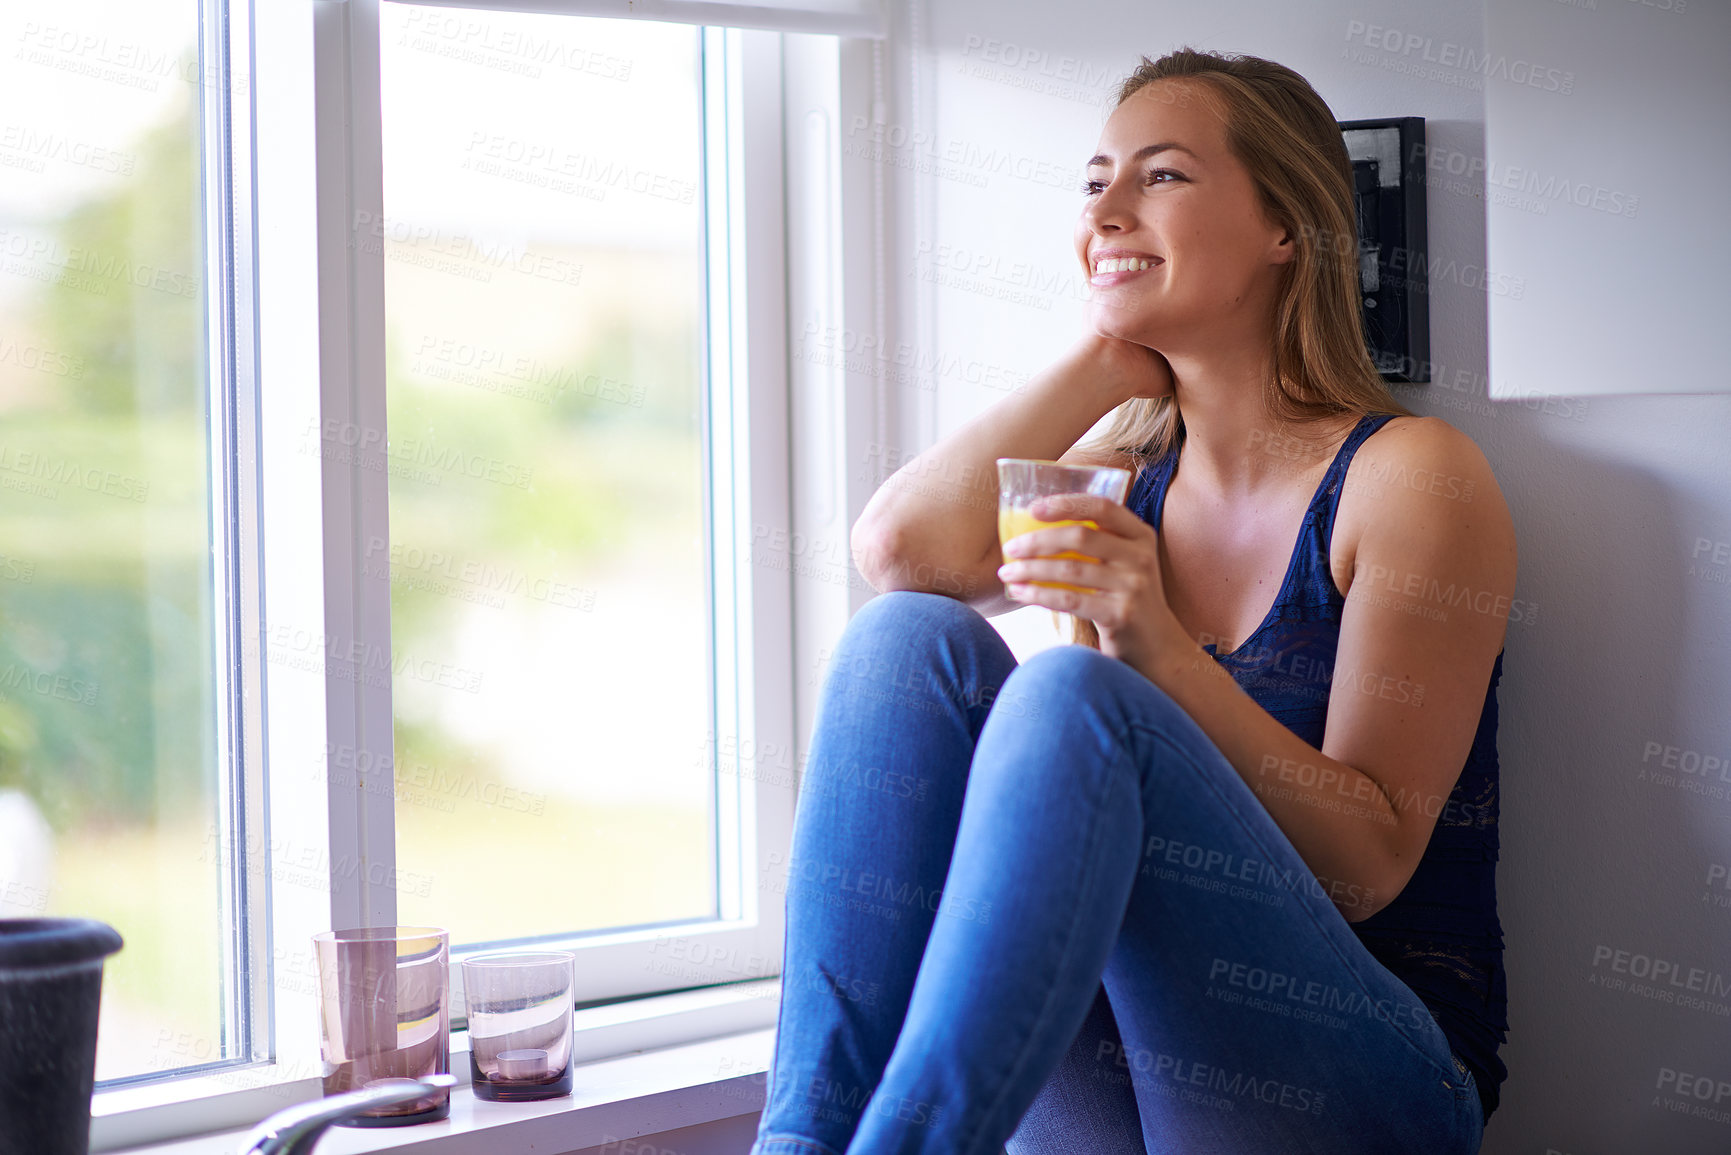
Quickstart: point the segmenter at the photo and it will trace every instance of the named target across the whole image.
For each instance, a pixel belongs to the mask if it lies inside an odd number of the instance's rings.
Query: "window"
[[[859,505],[847,463],[876,431],[843,418],[843,374],[833,366],[789,362],[789,284],[818,324],[862,327],[859,264],[843,279],[838,221],[861,210],[841,189],[836,126],[867,100],[868,59],[843,60],[834,34],[881,35],[864,5],[664,1],[665,24],[611,18],[629,5],[581,0],[593,18],[379,4],[256,5],[210,0],[79,0],[11,8],[0,29],[17,46],[0,84],[0,361],[0,916],[70,913],[109,920],[128,941],[106,970],[97,1109],[171,1080],[186,1099],[319,1074],[310,935],[339,924],[433,921],[463,944],[553,940],[582,952],[582,998],[599,1000],[776,974],[781,940],[779,872],[794,814],[795,622],[806,669],[860,592],[825,582],[797,598],[788,553],[798,464],[826,478],[827,533]],[[783,111],[783,82],[825,95],[821,116]]]
[[[227,182],[225,48],[193,0],[60,0],[9,5],[0,23],[9,58],[0,82],[0,300],[0,852],[0,918],[66,914],[100,918],[120,929],[127,947],[107,965],[96,1076],[108,1083],[253,1057],[251,986],[261,936],[248,914],[243,849],[257,839],[242,753],[255,738],[243,701],[255,687],[240,645],[242,622],[257,605],[244,552],[254,533],[249,484],[235,467],[234,440],[251,418],[235,387],[230,258],[220,234],[229,212],[208,197]]]
[[[383,264],[383,362],[388,436],[388,528],[354,544],[363,583],[389,583],[393,760],[359,759],[392,772],[395,918],[451,928],[454,946],[556,940],[583,950],[588,999],[759,977],[779,970],[780,902],[759,893],[759,858],[791,824],[792,783],[737,773],[738,747],[791,731],[791,704],[741,693],[741,676],[786,666],[787,579],[749,564],[748,526],[785,520],[786,484],[773,469],[741,470],[751,445],[785,446],[778,407],[756,412],[785,385],[774,346],[748,347],[749,312],[780,298],[774,277],[745,278],[746,213],[753,198],[774,222],[781,192],[774,169],[746,181],[742,35],[688,25],[386,5],[380,11],[382,211],[353,204],[355,261]],[[758,119],[775,126],[780,108],[759,94]]]
[[[388,426],[393,444],[388,542],[368,542],[364,560],[391,575],[392,646],[400,657],[395,674],[396,825],[400,920],[448,926],[459,944],[717,917],[717,829],[706,433],[702,40],[698,27],[650,22],[462,11],[391,4],[381,10],[385,215],[371,231],[385,258]]]

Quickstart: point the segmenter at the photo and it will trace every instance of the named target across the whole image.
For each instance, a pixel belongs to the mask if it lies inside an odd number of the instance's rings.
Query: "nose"
[[[1086,202],[1083,212],[1083,221],[1092,230],[1102,235],[1134,227],[1134,215],[1130,207],[1130,189],[1126,180],[1114,179],[1105,184],[1103,188]]]

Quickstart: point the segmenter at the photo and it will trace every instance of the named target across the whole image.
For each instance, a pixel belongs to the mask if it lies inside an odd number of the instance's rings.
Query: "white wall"
[[[1402,400],[1469,433],[1488,454],[1515,515],[1522,559],[1517,594],[1533,611],[1509,628],[1502,691],[1503,857],[1499,877],[1510,1000],[1509,1080],[1485,1141],[1486,1153],[1724,1152],[1731,1149],[1731,775],[1731,491],[1725,446],[1731,431],[1731,397],[1486,400],[1486,292],[1513,290],[1486,275],[1483,187],[1463,174],[1483,154],[1485,82],[1453,61],[1483,51],[1482,10],[1476,0],[1388,3],[1329,0],[1082,0],[895,0],[896,43],[885,56],[888,243],[884,255],[895,337],[926,366],[898,388],[885,441],[916,451],[1050,361],[1082,329],[1082,286],[1070,247],[1080,165],[1095,145],[1113,84],[1136,60],[1184,44],[1270,56],[1308,76],[1342,119],[1422,114],[1438,166],[1430,192],[1430,253],[1444,259],[1432,284],[1431,322],[1438,383],[1400,388]],[[1642,22],[1689,21],[1699,0],[1579,0],[1554,4],[1557,25],[1638,37]],[[1604,182],[1640,196],[1665,173],[1622,169],[1607,139]],[[1717,1118],[1696,1116],[1668,1072],[1704,1077]],[[1661,982],[1645,993],[1631,973],[1652,960],[1675,964],[1683,987]],[[843,147],[857,153],[872,133],[846,122]],[[1402,32],[1398,42],[1374,37],[1366,25]],[[1689,1006],[1689,983],[1715,991]]]

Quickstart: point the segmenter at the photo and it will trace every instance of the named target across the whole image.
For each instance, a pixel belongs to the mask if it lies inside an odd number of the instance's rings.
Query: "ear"
[[[1290,232],[1285,229],[1281,229],[1279,240],[1270,245],[1269,256],[1271,264],[1282,264],[1289,263],[1295,259],[1296,253],[1296,246]]]

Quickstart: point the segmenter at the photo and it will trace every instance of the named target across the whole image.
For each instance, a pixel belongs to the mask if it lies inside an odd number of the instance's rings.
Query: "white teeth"
[[[1136,258],[1112,258],[1099,261],[1096,266],[1096,274],[1108,273],[1133,270],[1146,270],[1151,263],[1146,259]]]

